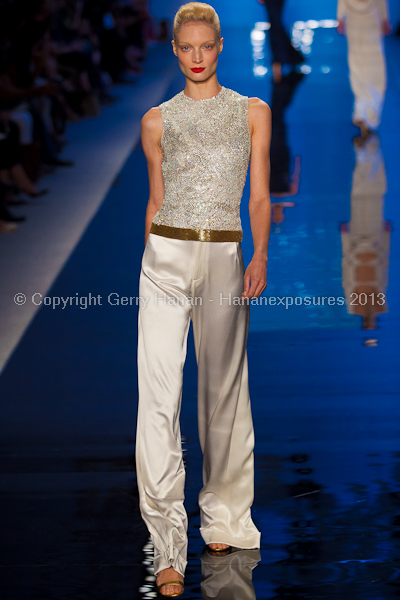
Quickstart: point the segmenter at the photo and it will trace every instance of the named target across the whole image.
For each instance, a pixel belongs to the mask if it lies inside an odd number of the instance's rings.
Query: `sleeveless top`
[[[208,99],[195,100],[185,95],[182,91],[169,100],[159,105],[163,124],[161,143],[162,153],[162,170],[165,192],[162,206],[153,219],[150,232],[167,237],[203,241],[241,241],[243,237],[240,215],[240,205],[249,163],[251,148],[251,138],[248,116],[248,97],[223,86],[218,94]]]

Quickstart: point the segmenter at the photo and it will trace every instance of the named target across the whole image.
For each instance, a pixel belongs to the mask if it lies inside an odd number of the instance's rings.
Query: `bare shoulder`
[[[141,125],[144,130],[149,132],[156,133],[161,130],[162,132],[162,123],[161,112],[159,107],[152,107],[144,114],[141,120]]]
[[[141,120],[141,128],[142,142],[148,140],[159,143],[161,142],[161,139],[163,127],[161,113],[159,107],[152,107],[144,114]]]
[[[270,107],[269,106],[266,102],[261,99],[257,97],[250,97],[248,98],[249,106],[249,110],[253,110],[270,111]]]
[[[249,97],[248,103],[249,113],[249,122],[251,127],[252,133],[257,128],[261,127],[262,128],[266,126],[270,123],[271,117],[271,110],[269,106],[266,102],[261,99],[257,97]]]

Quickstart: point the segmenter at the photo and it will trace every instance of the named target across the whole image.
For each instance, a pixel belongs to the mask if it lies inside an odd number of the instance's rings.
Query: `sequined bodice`
[[[162,206],[153,219],[155,224],[181,228],[241,231],[240,204],[248,168],[251,148],[251,139],[248,116],[248,97],[222,86],[220,92],[215,96],[202,100],[195,100],[185,95],[183,91],[159,106],[163,123],[163,130],[161,142],[162,152],[162,170],[165,188],[165,193]]]

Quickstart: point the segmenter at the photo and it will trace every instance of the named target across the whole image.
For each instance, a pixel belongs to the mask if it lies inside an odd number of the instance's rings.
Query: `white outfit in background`
[[[353,117],[353,122],[362,121],[367,124],[369,129],[374,130],[379,126],[386,87],[386,65],[382,37],[382,22],[388,18],[386,0],[339,0],[337,16],[339,20],[345,20],[345,26],[348,45],[348,57],[351,87],[355,98]]]

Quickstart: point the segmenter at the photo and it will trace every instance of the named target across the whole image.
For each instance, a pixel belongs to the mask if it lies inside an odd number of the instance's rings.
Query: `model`
[[[361,135],[364,139],[379,126],[386,87],[386,65],[382,37],[390,32],[386,0],[338,0],[338,33],[346,34],[348,45],[348,58],[351,87],[354,95],[353,123],[360,128]]]
[[[266,6],[270,24],[269,35],[272,57],[272,67],[273,79],[275,83],[279,83],[283,78],[282,69],[282,65],[289,65],[293,68],[297,65],[304,63],[304,57],[300,51],[293,47],[291,40],[284,27],[282,21],[282,16],[285,0],[257,0]]]
[[[271,116],[268,104],[257,98],[249,98],[219,84],[216,73],[218,58],[223,46],[218,15],[209,4],[194,2],[181,6],[174,18],[172,46],[186,80],[185,88],[171,99],[149,110],[142,118],[142,144],[147,159],[150,191],[145,224],[145,248],[140,276],[139,295],[143,300],[138,316],[138,377],[139,401],[136,452],[137,477],[141,512],[154,544],[154,571],[159,592],[166,597],[183,593],[183,579],[187,562],[187,515],[183,504],[185,475],[179,421],[188,329],[192,319],[198,370],[198,421],[200,442],[203,453],[203,487],[199,495],[202,537],[211,550],[225,550],[230,547],[249,549],[260,547],[260,535],[251,518],[254,489],[254,434],[249,394],[246,346],[249,322],[250,300],[259,296],[266,287],[267,250],[270,231],[271,210],[269,194],[269,151],[271,132]],[[249,209],[255,254],[245,271],[243,262],[240,205],[250,157],[250,192]]]

